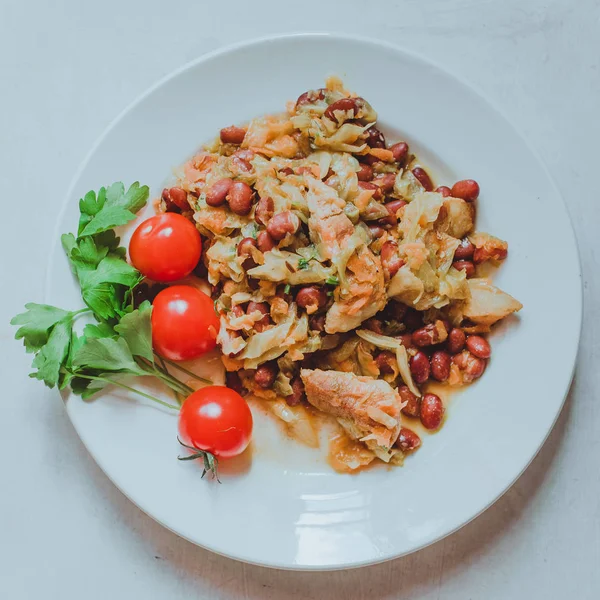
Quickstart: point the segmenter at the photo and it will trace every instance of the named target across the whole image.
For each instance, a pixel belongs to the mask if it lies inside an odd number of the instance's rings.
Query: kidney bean
[[[231,157],[232,165],[239,170],[243,171],[248,172],[252,170],[252,165],[251,163],[254,158],[255,154],[253,151],[246,149],[240,149],[235,152]]]
[[[461,241],[455,252],[454,257],[454,261],[463,260],[471,260],[473,256],[475,250],[475,246],[471,243],[469,239],[465,237]]]
[[[386,241],[383,245],[380,252],[381,263],[389,278],[393,277],[404,264],[404,260],[400,258],[397,251],[399,249],[395,241]]]
[[[305,397],[304,385],[300,377],[294,377],[291,382],[292,394],[285,398],[286,402],[289,406],[294,406],[298,405],[302,402]]]
[[[334,111],[352,111],[352,116],[355,117],[358,115],[359,110],[358,103],[356,98],[343,98],[331,104],[327,108],[324,113],[324,116],[330,119],[335,122],[338,122],[334,114]]]
[[[480,264],[486,261],[491,259],[500,261],[506,259],[508,251],[507,248],[501,247],[495,247],[491,248],[485,247],[480,248],[475,248],[473,255],[473,260],[474,264]]]
[[[217,207],[223,205],[230,190],[233,184],[233,180],[229,178],[223,178],[212,184],[206,193],[206,203],[212,207]]]
[[[466,335],[461,329],[457,328],[453,328],[450,332],[448,336],[447,343],[447,348],[451,354],[456,354],[460,352],[464,347],[466,339]]]
[[[412,308],[408,308],[404,318],[404,323],[409,331],[413,331],[423,326],[422,313]]]
[[[179,212],[179,210],[190,210],[190,206],[187,200],[187,192],[179,187],[173,187],[171,188],[165,188],[162,193],[162,198],[165,202],[167,212]]]
[[[463,350],[462,352],[453,356],[452,360],[462,372],[463,380],[465,383],[469,383],[478,378],[483,374],[486,366],[486,361],[475,356],[467,350]]]
[[[357,177],[359,181],[367,182],[373,179],[373,171],[372,167],[364,163],[359,163],[359,169],[357,172]]]
[[[269,221],[267,225],[267,231],[273,239],[278,240],[278,241],[283,239],[289,234],[294,234],[298,229],[300,225],[300,219],[290,211],[284,211],[273,216]]]
[[[398,438],[397,439],[396,444],[403,452],[413,451],[420,447],[421,443],[421,439],[415,432],[410,429],[403,427],[401,427]]]
[[[478,184],[475,180],[468,179],[456,182],[453,186],[451,191],[453,197],[460,198],[468,202],[474,202],[478,197],[480,192],[480,188]]]
[[[256,205],[254,218],[260,225],[266,226],[268,222],[273,215],[274,211],[274,203],[272,198],[268,196],[264,197],[260,197],[260,198]]]
[[[236,305],[232,307],[231,311],[232,315],[236,318],[238,318],[246,314],[244,310],[241,305]]]
[[[255,372],[254,376],[254,380],[257,385],[263,389],[267,389],[271,388],[276,379],[277,373],[277,368],[276,363],[266,363],[259,366]]]
[[[397,361],[395,356],[391,351],[383,350],[376,356],[375,361],[380,371],[380,373],[385,375],[387,374],[392,375],[397,369]]]
[[[226,372],[226,386],[231,389],[232,389],[241,395],[246,395],[247,391],[244,387],[240,378],[238,372]]]
[[[271,250],[276,246],[276,242],[266,230],[261,230],[257,235],[257,244],[258,248],[262,253],[267,252]]]
[[[369,224],[368,227],[370,233],[373,239],[377,239],[382,236],[385,232],[385,230],[379,225],[373,224]]]
[[[230,188],[227,198],[230,209],[235,213],[239,215],[247,215],[250,211],[252,207],[253,190],[246,182],[234,182]]]
[[[403,200],[393,200],[384,205],[387,210],[389,214],[387,217],[382,218],[378,220],[378,223],[383,226],[392,226],[396,225],[398,220],[397,213],[401,208],[407,204],[407,202]]]
[[[401,402],[406,405],[402,409],[402,413],[408,416],[419,417],[420,413],[420,409],[421,399],[412,392],[410,390],[407,385],[403,385],[398,388],[398,392],[400,396]]]
[[[247,256],[246,260],[242,264],[244,270],[248,270],[253,268],[258,265],[256,263],[252,257],[252,253],[251,249],[257,247],[257,242],[254,238],[246,237],[241,240],[238,244],[237,248],[237,252],[238,256]]]
[[[311,104],[324,99],[326,90],[325,88],[321,88],[316,90],[310,90],[301,94],[298,98],[296,102],[296,109],[302,105]]]
[[[311,315],[309,318],[309,329],[312,331],[317,331],[322,332],[325,330],[325,326],[326,316],[323,314],[319,315]]]
[[[228,127],[227,127],[220,130],[220,138],[222,143],[229,144],[234,144],[238,145],[243,143],[246,132],[245,129],[233,125]]]
[[[384,194],[390,193],[393,189],[396,178],[396,173],[386,173],[376,177],[373,181],[374,184],[379,186]]]
[[[420,417],[421,422],[425,428],[431,430],[438,429],[442,422],[444,414],[444,407],[440,397],[435,394],[429,393],[424,395],[421,402]]]
[[[301,288],[296,295],[296,301],[299,306],[306,309],[310,309],[311,313],[323,308],[327,303],[327,295],[325,290],[315,285],[312,285]]]
[[[433,184],[427,172],[423,168],[419,167],[415,167],[412,171],[413,174],[426,191],[433,191]]]
[[[437,351],[433,353],[430,362],[431,370],[431,374],[434,379],[438,381],[446,381],[448,378],[450,373],[451,359],[450,355],[444,351]]]
[[[269,305],[264,302],[260,302],[250,301],[247,308],[246,313],[250,315],[254,312],[258,311],[264,316],[254,324],[255,330],[260,333],[271,323]]]
[[[451,190],[449,187],[445,186],[440,186],[435,189],[435,192],[442,194],[443,197],[447,197],[451,196]]]
[[[408,349],[413,348],[414,348],[414,345],[412,341],[412,334],[410,333],[404,333],[397,337],[401,340],[403,346]]]
[[[383,334],[382,321],[376,318],[370,318],[363,323],[364,328],[365,328],[378,334]]]
[[[292,168],[290,167],[285,167],[279,170],[279,174],[282,174],[287,176],[295,174]]]
[[[374,148],[386,148],[386,143],[385,138],[383,134],[376,126],[372,126],[367,130],[366,135],[367,135],[366,142],[369,147]]]
[[[413,332],[412,337],[413,344],[418,347],[423,347],[437,344],[443,342],[447,339],[448,334],[446,326],[441,320],[436,320],[435,322],[427,325]]]
[[[465,260],[457,260],[452,263],[452,266],[456,269],[460,271],[466,271],[466,277],[469,278],[473,277],[475,274],[475,267],[472,261]]]
[[[488,341],[484,338],[480,336],[476,335],[472,335],[467,337],[466,342],[466,346],[469,351],[475,356],[482,359],[488,359],[491,355],[491,347]]]
[[[382,191],[380,187],[371,182],[359,181],[358,183],[358,187],[363,190],[373,191],[372,198],[376,200],[380,200],[384,197]]]
[[[395,162],[402,163],[406,158],[408,154],[409,148],[408,144],[405,142],[399,142],[389,147],[389,150],[392,152]]]
[[[361,163],[363,163],[373,167],[378,164],[383,164],[383,162],[377,157],[371,154],[367,154],[365,155],[360,155],[357,157]]]
[[[428,380],[430,375],[430,364],[429,359],[425,353],[421,351],[418,351],[410,360],[410,368],[413,378],[416,383],[421,384]]]

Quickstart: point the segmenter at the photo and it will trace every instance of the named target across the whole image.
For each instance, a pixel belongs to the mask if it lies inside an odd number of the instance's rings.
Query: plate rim
[[[51,277],[56,260],[56,248],[59,244],[60,227],[80,177],[98,148],[121,120],[155,91],[181,74],[217,57],[238,52],[245,48],[292,40],[326,39],[340,42],[365,44],[405,56],[451,77],[478,97],[497,113],[530,153],[542,169],[550,185],[564,207],[574,245],[576,261],[576,275],[579,283],[574,291],[577,311],[576,320],[579,324],[574,341],[576,341],[568,381],[562,393],[562,400],[551,424],[534,452],[527,459],[519,472],[509,481],[501,492],[477,512],[442,535],[435,535],[408,551],[367,560],[336,564],[313,565],[283,564],[255,560],[251,557],[228,553],[192,539],[168,526],[165,522],[151,514],[129,495],[110,475],[97,455],[89,449],[77,426],[68,413],[64,393],[58,392],[62,399],[62,403],[69,420],[87,451],[104,474],[117,489],[142,512],[166,529],[189,542],[206,550],[227,558],[254,565],[283,570],[316,572],[358,568],[378,564],[412,554],[446,538],[473,521],[504,496],[529,467],[548,439],[563,409],[574,379],[579,354],[583,319],[583,283],[580,248],[569,207],[546,164],[537,150],[505,114],[503,110],[472,82],[450,69],[412,49],[393,43],[359,35],[333,32],[316,32],[306,31],[253,37],[220,47],[195,57],[161,77],[134,98],[109,122],[96,139],[74,173],[56,219],[53,230],[52,249],[48,260],[43,293],[44,302],[48,301]]]

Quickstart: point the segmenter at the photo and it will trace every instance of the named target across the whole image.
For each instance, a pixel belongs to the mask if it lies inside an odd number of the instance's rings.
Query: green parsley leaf
[[[10,321],[11,325],[18,325],[22,326],[16,331],[15,339],[22,339],[27,352],[38,352],[48,341],[51,328],[70,314],[68,311],[48,305],[32,303],[27,303],[25,307],[27,311],[16,316]]]
[[[38,370],[29,376],[43,381],[47,386],[51,388],[55,387],[59,380],[61,366],[67,355],[71,339],[72,317],[69,315],[55,325],[52,329],[47,342],[36,355],[31,366]]]
[[[108,189],[101,188],[97,195],[93,192],[88,192],[80,202],[80,210],[81,214],[78,232],[78,237],[94,235],[128,223],[135,218],[135,213],[145,205],[149,195],[149,188],[145,186],[140,186],[138,181],[132,184],[126,193],[122,182],[113,183]]]
[[[290,284],[286,284],[284,288],[284,293],[289,295],[291,288]]]
[[[115,337],[116,335],[113,327],[107,323],[101,323],[97,324],[87,324],[84,328],[83,333],[86,338],[96,338]]]
[[[72,363],[75,369],[93,369],[111,371],[124,372],[136,375],[148,375],[147,371],[143,370],[135,361],[125,339],[121,338],[114,339],[110,338],[93,338],[86,339],[76,354],[74,355]]]
[[[152,348],[151,320],[152,306],[149,301],[144,301],[137,310],[124,315],[114,329],[126,342],[131,352],[135,356],[140,356],[154,363],[154,356]]]
[[[327,278],[325,283],[329,285],[338,286],[340,282],[339,281],[338,277],[334,276],[331,276]]]
[[[298,265],[297,265],[299,270],[303,270],[308,269],[309,265],[310,257],[309,259],[305,258],[300,258],[298,261]]]

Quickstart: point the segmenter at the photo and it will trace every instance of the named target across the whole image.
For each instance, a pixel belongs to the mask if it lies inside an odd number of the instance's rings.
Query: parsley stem
[[[177,363],[168,359],[164,359],[165,362],[193,378],[203,383],[211,385],[214,383],[210,380],[202,377],[185,368]]]
[[[172,405],[157,398],[140,390],[116,381],[107,378],[96,376],[86,375],[79,373],[74,373],[75,377],[82,378],[91,380],[102,381],[108,383],[127,390],[137,394],[141,396],[151,400],[161,405],[174,410],[179,410],[179,407]]]

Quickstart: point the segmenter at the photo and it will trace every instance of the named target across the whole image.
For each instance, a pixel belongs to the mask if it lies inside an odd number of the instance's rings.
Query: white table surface
[[[600,128],[600,3],[596,0],[370,0],[309,0],[288,4],[279,0],[230,1],[213,4],[197,0],[106,0],[102,2],[2,0],[0,6],[0,190],[3,209],[1,243],[0,339],[3,391],[0,432],[0,596],[8,599],[205,598],[216,599],[441,599],[445,600],[596,599],[600,596],[600,378],[597,361],[600,354],[598,253]],[[451,537],[406,558],[359,570],[317,574],[277,571],[245,565],[212,554],[176,537],[134,507],[99,470],[77,437],[56,393],[27,378],[30,359],[14,340],[8,321],[27,301],[42,301],[45,265],[56,216],[73,173],[93,142],[115,115],[157,79],[196,56],[232,42],[268,34],[314,30],[342,31],[385,39],[418,52],[475,84],[494,100],[539,151],[567,201],[579,241],[584,274],[585,313],[576,378],[562,415],[542,451],[512,489],[488,511]],[[560,250],[560,240],[548,240],[548,261]]]

